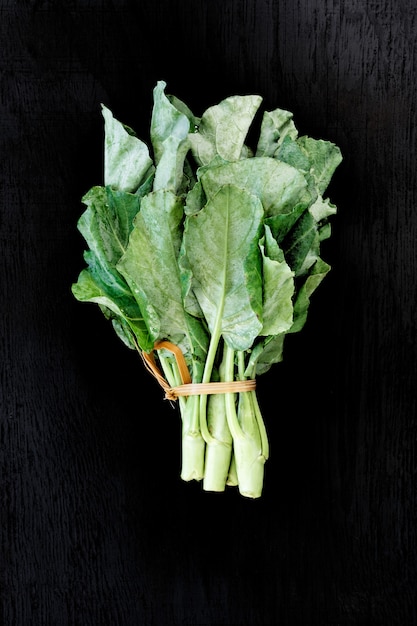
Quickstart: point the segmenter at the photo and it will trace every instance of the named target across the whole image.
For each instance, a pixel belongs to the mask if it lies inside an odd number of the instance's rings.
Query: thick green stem
[[[189,396],[183,415],[182,442],[182,461],[181,478],[186,481],[203,479],[204,475],[205,455],[205,442],[201,434],[199,423],[199,396]]]
[[[191,480],[203,480],[205,469],[205,455],[206,445],[200,429],[200,395],[188,396],[186,408],[183,414],[182,459],[182,465],[181,478],[186,481]],[[198,365],[193,365],[193,381],[199,382]]]
[[[204,489],[208,491],[224,491],[230,467],[232,452],[232,436],[227,421],[225,405],[225,394],[215,394],[208,397],[207,412],[207,420],[208,428],[213,441],[207,441],[206,451],[204,485]],[[224,382],[224,358],[219,368],[220,380]]]
[[[256,391],[252,391],[250,394],[251,400],[253,407],[254,414],[256,418],[258,425],[262,443],[262,452],[265,459],[269,459],[269,442],[267,433],[261,410],[260,409],[257,396]],[[242,360],[242,368],[240,371],[240,375],[244,376],[245,370],[248,374],[248,378],[249,377],[255,378],[256,374],[255,373],[256,367],[254,366],[244,369],[244,360]]]
[[[239,394],[238,413],[238,420],[241,436],[234,438],[234,453],[236,461],[236,468],[240,493],[246,497],[255,498],[260,497],[263,486],[265,456],[263,455],[262,440],[254,405],[252,401],[252,392],[242,392]],[[244,373],[245,369],[244,356],[243,352],[237,352],[238,372],[238,377],[241,381],[245,379]]]
[[[187,397],[179,396],[179,402],[180,412],[182,420],[182,457],[181,478],[186,481],[195,480],[202,480],[204,472],[205,442],[201,435],[199,420],[199,396],[193,396]],[[170,358],[159,354],[160,363],[166,379],[171,387],[179,386],[182,382],[177,363]]]

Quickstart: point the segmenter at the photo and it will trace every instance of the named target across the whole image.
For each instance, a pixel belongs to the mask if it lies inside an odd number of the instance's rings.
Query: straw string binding
[[[153,350],[148,353],[140,351],[145,367],[156,379],[165,392],[165,398],[169,400],[176,401],[180,396],[203,395],[226,393],[232,393],[252,391],[256,390],[256,380],[254,379],[225,382],[192,383],[190,374],[183,354],[180,348],[167,340],[163,340],[156,343]],[[174,355],[181,378],[182,384],[174,387],[170,386],[160,371],[156,363],[154,355],[154,350],[165,349]]]

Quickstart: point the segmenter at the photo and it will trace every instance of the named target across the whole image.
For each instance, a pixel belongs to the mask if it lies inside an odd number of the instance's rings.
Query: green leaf
[[[327,223],[327,218],[336,212],[336,207],[326,200],[319,196],[306,212],[304,211],[288,232],[286,237],[282,241],[282,246],[288,263],[295,272],[297,276],[306,274],[310,268],[320,256],[320,244],[323,239],[330,235],[330,224]],[[271,219],[271,231],[275,234],[276,223]]]
[[[142,198],[146,195],[152,191],[154,178],[155,174],[155,168],[152,166],[148,173],[147,177],[143,181],[134,194],[140,198]]]
[[[167,93],[167,97],[169,101],[179,112],[183,114],[188,118],[190,125],[191,132],[193,132],[200,121],[200,119],[194,116],[194,115],[190,109],[185,103],[175,96]]]
[[[292,333],[299,332],[305,324],[310,303],[310,298],[312,294],[320,284],[330,270],[330,266],[321,259],[319,257],[310,269],[309,273],[303,282],[301,286],[297,291],[297,296],[294,305],[294,323],[288,332]]]
[[[103,306],[99,305],[105,317],[111,321],[114,330],[116,334],[119,338],[125,345],[131,349],[137,349],[138,341],[133,341],[132,336],[131,329],[127,323],[120,317],[116,315],[110,310]],[[149,351],[151,348],[149,346]]]
[[[285,255],[286,260],[296,276],[305,274],[309,268],[318,258],[320,242],[318,233],[317,224],[313,217],[309,211],[305,211],[298,220],[283,241],[281,245]]]
[[[178,260],[181,249],[183,209],[181,201],[171,191],[158,190],[145,197],[142,201],[141,210],[135,221],[135,227],[131,234],[127,250],[118,263],[117,267],[126,280],[145,315],[148,306],[158,317],[159,334],[158,339],[168,339],[180,347],[188,358],[195,352],[202,361],[206,350],[207,338],[203,326],[199,320],[194,320],[184,309],[182,298],[182,288]]]
[[[148,147],[134,135],[134,131],[117,120],[109,109],[102,105],[102,114],[105,122],[104,155],[104,183],[118,190],[130,192],[134,192],[146,178],[152,166],[152,161],[149,155]]]
[[[182,205],[174,194],[168,191],[157,191],[151,193],[142,200],[141,211],[137,216],[127,249],[118,263],[117,268],[124,277],[142,307],[144,301],[152,304],[160,320],[160,339],[171,338],[178,333],[183,334],[183,318],[179,272],[177,271],[177,260],[181,243],[181,235]]]
[[[206,197],[202,186],[200,181],[197,181],[191,189],[187,194],[186,199],[186,203],[184,209],[186,215],[192,215],[199,212],[206,202]]]
[[[191,149],[196,162],[200,165],[207,165],[218,155],[227,161],[235,161],[240,160],[245,139],[253,119],[262,101],[261,96],[249,95],[247,96],[232,96],[211,107],[205,111],[201,118],[197,132],[190,134]]]
[[[279,214],[274,215],[265,219],[265,224],[270,228],[272,233],[278,244],[280,244],[295,224],[302,214],[307,208],[307,202],[302,202],[295,205],[289,213]]]
[[[87,205],[87,208],[78,221],[78,228],[89,246],[103,264],[115,265],[126,249],[131,231],[133,227],[133,221],[140,208],[140,198],[135,195],[113,190],[109,187],[93,187],[83,198],[83,203]]]
[[[310,173],[320,194],[324,193],[337,167],[342,161],[341,151],[336,145],[328,141],[314,139],[309,137],[303,136],[298,139],[297,143],[306,155],[310,162]]]
[[[299,332],[303,327],[306,322],[307,318],[308,309],[310,305],[310,299],[311,295],[317,288],[330,270],[330,266],[321,259],[319,257],[312,267],[308,275],[301,286],[298,290],[297,297],[294,306],[294,323],[288,332],[293,333]]]
[[[316,222],[320,222],[320,221],[325,219],[332,215],[336,214],[337,210],[336,206],[330,203],[329,199],[323,199],[320,195],[313,204],[309,207],[309,211],[313,217]]]
[[[115,330],[119,336],[129,347],[134,347],[137,343],[144,351],[149,351],[153,346],[153,341],[149,334],[139,308],[129,289],[124,287],[121,281],[110,283],[106,278],[106,272],[102,270],[95,256],[90,255],[90,268],[82,271],[79,276],[77,283],[72,285],[72,293],[80,302],[90,302],[98,304],[108,318],[112,319]],[[112,315],[107,314],[106,310],[111,311]],[[132,334],[135,340],[132,339]]]
[[[184,235],[184,245],[192,272],[193,289],[207,321],[211,334],[215,336],[220,332],[231,347],[243,350],[249,348],[262,328],[262,324],[256,312],[261,306],[262,293],[261,272],[255,274],[258,278],[257,282],[249,281],[245,261],[247,257],[253,253],[253,244],[257,245],[263,213],[262,206],[258,198],[232,185],[225,185],[209,200],[207,204],[198,214],[187,217]]]
[[[266,217],[278,214],[290,213],[295,205],[301,202],[308,204],[310,197],[307,192],[307,183],[303,175],[291,166],[268,157],[256,157],[235,162],[224,164],[217,167],[209,167],[200,174],[200,180],[207,197],[212,198],[221,187],[227,184],[231,184],[246,190],[260,199],[264,208]]]
[[[292,119],[294,115],[290,112],[282,109],[277,109],[273,111],[264,113],[262,120],[258,144],[256,152],[256,156],[264,156],[273,157],[277,149],[281,144],[285,138],[296,139],[298,134],[296,128]]]
[[[156,170],[154,184],[154,191],[161,189],[170,190],[176,193],[182,182],[184,162],[187,153],[190,147],[188,136],[190,132],[190,119],[173,104],[164,93],[166,85],[164,81],[159,81],[154,90],[154,104],[152,113],[150,134],[155,156]]]
[[[81,272],[78,282],[73,286],[73,292],[76,298],[82,301],[94,302],[112,311],[115,316],[120,318],[120,325],[126,323],[133,332],[140,347],[147,350],[152,347],[153,342],[140,310],[125,280],[116,269],[116,264],[126,249],[134,218],[140,207],[140,198],[136,195],[101,187],[94,187],[82,198],[87,208],[79,219],[78,226],[89,247],[89,251],[84,254],[89,269]],[[115,325],[116,331],[121,327]]]
[[[183,242],[178,260],[178,264],[180,269],[180,275],[182,295],[183,304],[186,311],[191,315],[204,320],[204,315],[192,287],[193,275]]]
[[[274,158],[284,162],[294,167],[305,174],[310,172],[310,160],[302,149],[297,141],[288,136],[286,136],[274,154]]]
[[[248,367],[248,371],[251,368],[255,368],[255,374],[260,375],[266,373],[273,365],[282,361],[283,359],[283,347],[286,334],[285,333],[266,337],[264,341],[258,343],[252,352]]]
[[[260,248],[262,253],[263,267],[263,327],[260,335],[276,335],[287,331],[291,326],[293,322],[293,304],[292,299],[294,292],[294,273],[290,268],[286,262],[282,251],[274,239],[268,227],[265,227],[265,236],[260,243]]]

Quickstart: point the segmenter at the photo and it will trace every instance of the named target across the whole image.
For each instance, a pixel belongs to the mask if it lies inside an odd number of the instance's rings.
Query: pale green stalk
[[[205,457],[205,451],[206,445],[200,429],[199,408],[199,402],[200,396],[196,395],[187,398],[185,409],[182,413],[182,461],[181,478],[186,481],[203,479],[204,475]]]
[[[224,491],[229,471],[232,454],[232,436],[227,422],[225,404],[225,394],[213,394],[208,397],[207,412],[207,419],[208,429],[213,440],[207,442],[206,451],[204,483],[204,489],[207,491]],[[224,381],[224,372],[225,368],[223,360],[219,368],[220,381]]]
[[[269,442],[267,433],[261,410],[260,409],[256,392],[256,390],[249,392],[252,404],[254,414],[257,421],[262,445],[262,453],[266,460],[269,458]],[[244,378],[245,374],[249,370],[248,378],[255,378],[255,365],[250,368],[244,368],[244,359],[242,355],[242,359],[240,362],[239,375]]]
[[[261,496],[263,486],[265,457],[263,453],[262,440],[254,405],[252,399],[252,392],[241,392],[239,395],[237,418],[238,425],[232,433],[234,437],[234,453],[236,461],[236,468],[240,493],[244,496],[253,498],[257,498]],[[244,373],[245,369],[244,358],[244,352],[237,352],[238,368],[238,379],[243,380],[245,379]],[[233,405],[234,415],[236,415],[236,410]]]
[[[198,480],[202,480],[204,472],[205,442],[201,435],[199,420],[199,396],[190,396],[187,398],[183,396],[178,396],[179,404],[182,421],[182,457],[181,478],[185,481]],[[171,387],[180,386],[182,382],[176,361],[171,358],[159,354],[160,363],[166,379]]]

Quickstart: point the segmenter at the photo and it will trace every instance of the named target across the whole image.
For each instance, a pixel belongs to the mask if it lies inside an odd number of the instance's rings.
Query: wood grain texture
[[[64,0],[58,4],[48,0],[4,1],[0,3],[1,54],[0,59],[1,239],[0,410],[0,591],[2,623],[8,626],[273,626],[416,625],[417,544],[416,311],[417,296],[416,65],[417,8],[412,0],[141,0]],[[203,493],[199,484],[183,484],[179,478],[180,427],[178,417],[134,355],[120,344],[96,308],[76,303],[69,290],[82,266],[83,243],[74,226],[82,210],[80,198],[90,186],[101,183],[101,101],[143,138],[147,137],[152,87],[159,78],[197,113],[231,93],[261,93],[266,108],[289,108],[301,132],[336,142],[345,156],[328,192],[339,209],[324,256],[334,268],[315,296],[307,327],[287,344],[284,362],[259,380],[259,395],[272,443],[263,496],[253,503],[231,491],[221,495]]]

